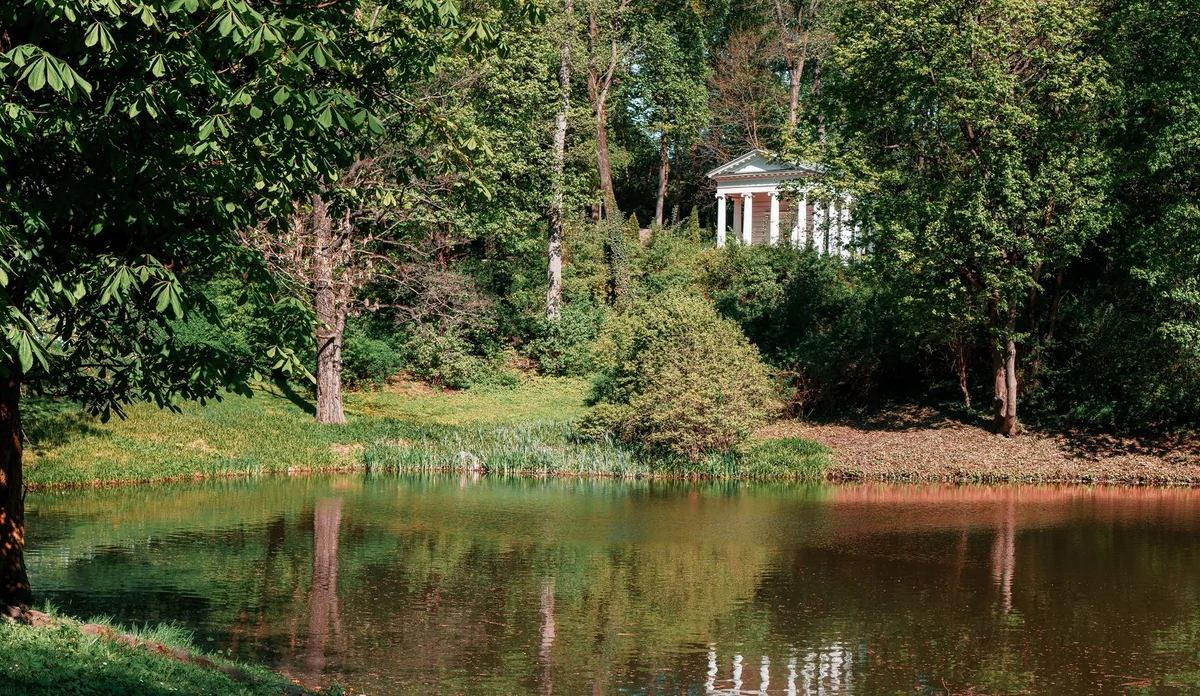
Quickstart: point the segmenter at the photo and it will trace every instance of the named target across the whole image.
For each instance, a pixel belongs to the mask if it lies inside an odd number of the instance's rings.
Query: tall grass
[[[828,450],[819,444],[795,438],[754,443],[736,452],[712,455],[699,461],[651,456],[635,448],[610,441],[588,441],[575,438],[569,423],[538,423],[509,426],[475,426],[456,428],[436,426],[415,426],[396,428],[400,438],[380,439],[365,450],[364,461],[368,468],[404,472],[430,472],[454,470],[481,470],[501,474],[605,476],[629,478],[655,477],[698,478],[819,479],[828,465]]]

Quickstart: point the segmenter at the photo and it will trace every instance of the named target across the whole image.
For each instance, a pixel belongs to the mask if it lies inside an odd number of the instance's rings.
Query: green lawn
[[[515,387],[443,392],[418,387],[349,394],[346,399],[347,425],[325,427],[312,422],[311,405],[298,395],[263,390],[251,398],[232,396],[206,405],[186,404],[175,414],[144,403],[129,407],[126,419],[100,423],[65,405],[34,401],[26,411],[29,445],[25,479],[30,486],[84,485],[362,467],[410,471],[433,471],[481,465],[491,472],[571,475],[808,478],[820,475],[829,462],[826,449],[804,440],[778,440],[754,443],[734,455],[715,456],[701,462],[649,460],[629,447],[609,442],[581,442],[572,437],[569,422],[583,412],[587,383],[580,379],[530,377]]]

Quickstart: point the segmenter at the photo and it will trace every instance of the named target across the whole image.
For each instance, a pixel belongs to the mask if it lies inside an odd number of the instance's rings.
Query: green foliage
[[[371,336],[361,327],[348,325],[343,337],[343,380],[348,386],[355,387],[372,386],[379,389],[389,378],[398,374],[403,368],[405,364],[404,356],[386,340]]]
[[[796,478],[812,480],[824,479],[825,470],[829,465],[830,450],[819,443],[799,438],[772,439],[754,440],[743,446],[737,453],[741,468],[740,475],[749,478]]]
[[[699,289],[701,280],[707,272],[711,255],[705,253],[686,227],[678,225],[657,232],[646,247],[640,250],[638,256],[636,284],[638,296],[651,296],[672,289]]]
[[[792,389],[790,408],[795,413],[865,404],[879,397],[881,384],[896,389],[907,374],[915,376],[913,336],[919,325],[865,268],[844,266],[838,259],[820,255],[809,249],[732,246],[721,252],[718,262],[706,279],[707,290],[719,312],[737,322],[767,360],[787,378]]]
[[[1114,209],[1117,214],[1092,263],[1079,266],[1068,278],[1077,288],[1064,302],[1058,337],[1047,356],[1046,394],[1038,395],[1042,418],[1050,422],[1120,430],[1164,429],[1200,426],[1200,247],[1200,160],[1195,155],[1200,136],[1200,108],[1196,86],[1200,83],[1200,54],[1196,53],[1191,3],[1168,0],[1161,2],[1112,2],[1107,8],[1103,45],[1119,87],[1109,117],[1107,146],[1115,153]]]
[[[607,290],[608,302],[619,309],[623,309],[629,305],[633,298],[632,271],[630,248],[627,229],[631,225],[622,222],[622,216],[618,213],[609,218],[607,222],[608,235],[604,247],[608,278]],[[631,217],[632,225],[637,226],[636,217]],[[638,248],[635,242],[634,248]]]
[[[1098,3],[1063,0],[1036,3],[1000,0],[877,3],[853,0],[843,3],[836,32],[840,36],[823,68],[824,120],[836,127],[827,169],[829,185],[859,190],[858,216],[868,224],[873,263],[922,302],[931,319],[948,328],[965,325],[987,331],[990,344],[1039,345],[1051,329],[1051,281],[1077,261],[1109,223],[1112,160],[1102,141],[1102,107],[1110,89],[1110,64],[1093,49],[1100,18]],[[1013,393],[1005,415],[1015,423],[1017,395]]]
[[[452,2],[376,6],[368,26],[358,3],[334,3],[298,11],[289,5],[202,0],[120,3],[110,0],[52,0],[6,3],[0,9],[0,84],[4,89],[0,134],[0,234],[0,297],[6,317],[0,371],[26,377],[38,387],[75,397],[106,416],[134,399],[152,399],[165,407],[177,396],[199,399],[216,395],[221,384],[244,384],[254,376],[248,361],[226,353],[229,343],[180,337],[181,319],[196,315],[219,327],[219,312],[183,278],[228,267],[269,286],[256,259],[242,252],[235,234],[268,219],[281,220],[324,179],[329,180],[384,131],[379,110],[410,127],[428,127],[426,141],[448,130],[417,111],[401,111],[399,94],[462,48],[477,54],[496,43],[497,33],[486,23],[461,16]],[[289,350],[274,349],[274,367],[296,362]]]
[[[459,389],[486,382],[495,373],[495,367],[487,360],[476,354],[476,347],[459,333],[448,331],[439,331],[432,327],[419,327],[405,340],[404,347],[408,370],[414,375],[435,385]]]
[[[1200,356],[1195,355],[1195,343],[1182,347],[1161,330],[1161,320],[1170,313],[1162,304],[1166,299],[1151,293],[1134,294],[1138,285],[1132,282],[1124,288],[1130,294],[1114,296],[1109,288],[1096,289],[1066,303],[1062,310],[1061,327],[1067,337],[1044,355],[1045,371],[1042,389],[1030,396],[1041,422],[1058,427],[1080,427],[1111,432],[1125,432],[1152,429],[1161,431],[1195,424],[1200,410]]]
[[[297,379],[307,383],[308,372],[303,366],[314,361],[311,313],[300,303],[293,300],[273,301],[262,292],[261,286],[247,282],[228,273],[220,273],[196,288],[213,311],[207,316],[194,313],[171,324],[177,342],[182,346],[196,347],[215,346],[224,357],[231,369],[255,382],[270,378]]]
[[[606,429],[623,441],[638,442],[651,451],[668,453],[697,461],[708,452],[726,452],[774,414],[776,407],[770,373],[734,322],[721,318],[705,299],[674,290],[634,304],[628,312],[613,319],[605,329],[600,345],[601,365],[588,401],[599,406],[583,419],[584,432]]]
[[[564,305],[559,320],[542,320],[537,334],[530,344],[528,350],[530,357],[536,360],[543,374],[562,376],[585,376],[592,373],[596,364],[596,343],[606,318],[606,311],[604,307],[592,304],[589,298],[584,297]]]
[[[702,239],[702,228],[699,215],[699,208],[693,207],[682,231],[682,237],[692,244],[699,246]]]
[[[127,418],[102,424],[83,416],[76,407],[31,399],[29,415],[31,433],[27,482],[34,487],[91,486],[95,482],[124,482],[262,475],[270,473],[369,466],[378,470],[421,471],[459,470],[474,456],[493,473],[553,473],[616,476],[691,476],[796,478],[828,459],[814,454],[811,462],[788,469],[763,468],[756,462],[757,444],[735,451],[723,458],[693,462],[677,457],[646,457],[643,452],[603,437],[581,438],[570,423],[584,413],[585,380],[535,377],[510,388],[474,388],[461,392],[406,393],[393,390],[347,393],[348,424],[331,428],[312,422],[309,404],[296,393],[255,391],[253,398],[231,398],[205,405],[187,404],[177,413],[163,413],[148,403],[131,405]]]

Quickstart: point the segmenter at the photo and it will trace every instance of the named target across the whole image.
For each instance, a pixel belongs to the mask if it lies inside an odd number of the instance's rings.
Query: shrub
[[[597,407],[579,422],[580,432],[593,433],[606,431],[622,441],[637,441],[652,451],[683,456],[695,462],[708,452],[727,452],[755,428],[765,423],[777,408],[769,370],[733,321],[721,318],[705,299],[679,291],[672,291],[635,303],[627,313],[610,321],[600,340],[600,371],[588,400]]]
[[[475,346],[455,331],[439,331],[429,326],[417,326],[404,345],[408,367],[414,376],[440,386],[459,389],[488,381],[495,371],[488,362],[474,354]]]
[[[564,304],[559,320],[553,321],[544,319],[539,323],[537,335],[529,346],[529,356],[537,361],[543,374],[561,376],[583,376],[593,373],[596,364],[595,355],[596,344],[605,319],[605,308],[594,305],[588,297]]]
[[[343,379],[348,386],[357,387],[372,385],[377,388],[382,386],[387,379],[399,373],[404,365],[403,356],[387,341],[372,337],[352,326],[347,326],[343,339]]]

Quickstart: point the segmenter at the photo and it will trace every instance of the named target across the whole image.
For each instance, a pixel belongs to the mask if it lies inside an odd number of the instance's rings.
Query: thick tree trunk
[[[552,201],[549,212],[546,314],[548,319],[555,320],[561,315],[562,293],[562,223],[564,198],[565,144],[569,112],[570,82],[570,27],[565,30],[560,52],[559,83],[561,94],[559,111],[556,117],[553,145],[554,153]],[[565,10],[568,23],[572,12],[572,2],[567,0]]]
[[[15,365],[8,365],[10,377],[0,377],[0,605],[30,605],[33,600],[23,556],[24,540],[24,496],[22,476],[23,437],[19,407],[21,380]]]
[[[659,181],[656,206],[655,223],[660,229],[663,225],[665,201],[668,186],[669,166],[669,151],[666,133],[661,131],[660,136],[660,146]]]
[[[327,204],[320,195],[314,195],[312,218],[315,240],[313,273],[314,277],[314,307],[317,319],[316,335],[317,349],[316,389],[317,395],[316,421],[325,424],[340,424],[345,422],[342,400],[341,378],[342,366],[342,343],[345,318],[344,308],[339,306],[333,280],[334,248],[332,225]]]

